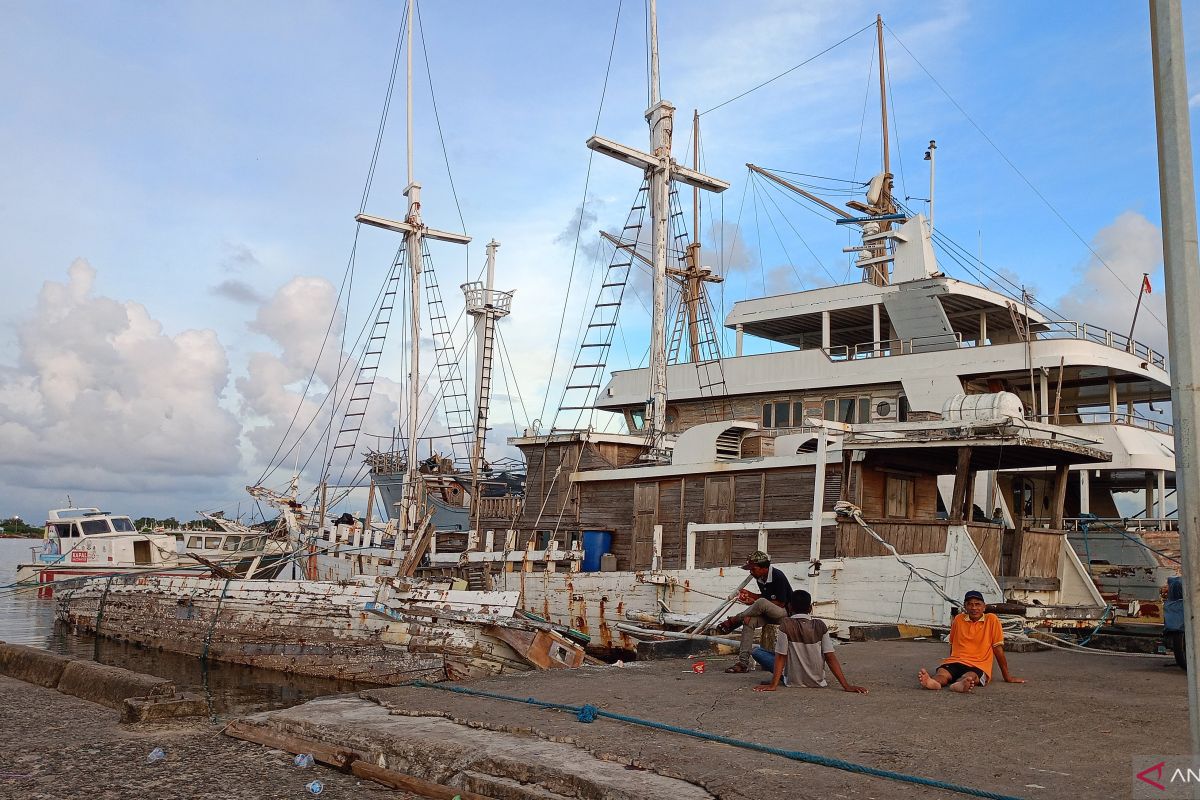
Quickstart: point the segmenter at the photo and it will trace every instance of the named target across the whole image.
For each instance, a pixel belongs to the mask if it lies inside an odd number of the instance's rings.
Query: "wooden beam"
[[[338,769],[345,769],[357,758],[357,754],[350,750],[333,746],[326,743],[307,739],[239,720],[233,720],[223,730],[225,735],[295,754],[308,753],[317,761]]]
[[[1051,510],[1052,514],[1050,527],[1054,530],[1063,530],[1064,509],[1069,470],[1069,466],[1061,465],[1056,467]]]
[[[969,477],[972,448],[968,447],[960,447],[957,451],[957,461],[951,503],[949,510],[949,522],[956,525],[962,524],[964,520],[964,500]]]
[[[386,768],[361,760],[357,760],[351,763],[351,770],[354,775],[371,780],[394,789],[404,790],[434,800],[453,800],[457,797],[467,800],[488,800],[487,796],[450,787]]]

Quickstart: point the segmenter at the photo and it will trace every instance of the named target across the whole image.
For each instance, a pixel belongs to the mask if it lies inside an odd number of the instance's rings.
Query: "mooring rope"
[[[908,774],[877,768],[798,750],[790,750],[706,732],[602,710],[591,704],[576,706],[539,700],[532,697],[522,698],[458,686],[435,684],[420,680],[414,680],[401,685],[423,688],[431,688],[466,695],[526,704],[544,708],[571,712],[581,723],[590,723],[601,717],[765,753],[811,764],[833,768],[854,773],[920,785],[992,800],[1023,800],[1015,796],[1001,794]]]
[[[229,585],[232,579],[228,577],[225,581],[215,609],[213,615],[212,621],[206,635],[200,659],[202,665],[207,664],[209,650],[212,636],[217,623],[222,603]]]

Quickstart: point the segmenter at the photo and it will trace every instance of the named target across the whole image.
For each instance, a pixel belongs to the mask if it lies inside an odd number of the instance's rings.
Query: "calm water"
[[[352,683],[293,675],[211,661],[206,670],[196,657],[142,648],[84,634],[73,634],[64,626],[54,622],[54,599],[39,599],[33,590],[15,592],[0,588],[0,640],[44,648],[53,652],[92,660],[174,680],[179,690],[199,693],[209,699],[214,715],[238,714],[291,706],[318,696],[352,691],[357,687]],[[17,563],[30,561],[30,548],[40,543],[36,540],[0,539],[0,587],[14,582]]]

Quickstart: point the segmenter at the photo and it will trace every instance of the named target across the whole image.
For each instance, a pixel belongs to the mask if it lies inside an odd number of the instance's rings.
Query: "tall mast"
[[[476,417],[470,464],[471,480],[472,527],[478,530],[479,508],[479,475],[483,464],[490,402],[490,389],[494,359],[496,321],[510,313],[512,293],[494,290],[495,256],[500,244],[493,239],[486,247],[486,280],[484,284],[469,282],[462,285],[465,297],[466,312],[474,318],[474,333],[476,345],[475,373],[476,403]]]
[[[420,185],[415,181],[414,172],[412,50],[415,0],[408,0],[408,11],[406,83],[406,138],[407,186],[405,191],[408,201],[406,220],[411,226],[405,238],[406,258],[410,272],[410,355],[408,421],[407,430],[408,452],[403,500],[405,507],[407,528],[415,525],[418,514],[415,508],[420,497],[417,487],[418,479],[417,437],[419,432],[420,376],[419,362],[420,352],[420,334],[421,244]]]
[[[591,137],[586,143],[589,148],[643,169],[650,182],[650,207],[652,227],[652,257],[653,293],[650,362],[650,397],[647,403],[645,417],[649,421],[652,456],[659,457],[665,455],[666,399],[666,335],[667,246],[669,214],[669,186],[672,179],[717,193],[727,189],[729,184],[677,164],[672,159],[671,152],[674,106],[660,98],[656,0],[649,0],[650,104],[645,116],[650,128],[650,153],[645,153],[598,136]]]
[[[693,186],[693,241],[688,245],[687,262],[686,295],[684,299],[686,307],[690,362],[700,361],[699,346],[698,313],[698,304],[700,300],[700,280],[699,276],[700,266],[700,189]],[[694,112],[693,123],[693,169],[699,172],[699,114],[697,108]]]
[[[410,271],[410,323],[409,386],[406,472],[402,502],[402,527],[409,531],[418,523],[423,497],[421,488],[416,450],[420,419],[420,300],[422,261],[422,239],[428,238],[465,244],[470,242],[470,236],[428,229],[421,219],[420,185],[414,178],[413,95],[412,46],[415,21],[415,0],[408,0],[407,12],[406,71],[407,186],[404,193],[408,201],[407,213],[403,222],[361,214],[355,216],[358,222],[405,234],[405,258]]]
[[[890,173],[890,162],[888,128],[887,107],[887,97],[883,29],[882,17],[878,14],[876,23],[877,31],[877,44],[879,63],[879,76],[882,131],[882,164],[884,173]]]
[[[660,166],[652,172],[650,182],[652,231],[653,288],[651,345],[650,354],[651,392],[646,415],[651,424],[652,448],[660,453],[663,448],[666,423],[666,293],[667,287],[666,272],[669,213],[669,188],[674,106],[661,100],[660,95],[656,0],[649,0],[650,26],[650,96],[651,104],[646,116],[650,126],[650,152],[660,160]]]

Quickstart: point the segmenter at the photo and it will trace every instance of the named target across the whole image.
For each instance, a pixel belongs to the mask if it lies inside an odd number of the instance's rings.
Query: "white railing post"
[[[653,530],[653,555],[651,568],[655,571],[661,570],[662,566],[663,525],[654,525]]]
[[[696,534],[694,522],[688,522],[686,530],[685,569],[694,571],[696,558]]]
[[[494,552],[494,544],[495,534],[494,530],[488,530],[485,534],[485,551],[490,552]]]
[[[768,552],[768,536],[766,528],[760,523],[757,533],[757,549],[764,552]]]

